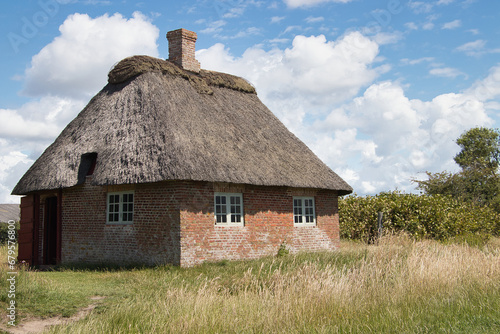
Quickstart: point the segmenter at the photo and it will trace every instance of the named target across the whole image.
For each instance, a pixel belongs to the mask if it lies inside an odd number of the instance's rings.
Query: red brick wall
[[[276,254],[284,240],[290,252],[325,250],[333,250],[339,246],[339,231],[336,193],[331,191],[302,190],[283,187],[266,187],[216,184],[205,182],[164,182],[126,186],[92,186],[87,182],[83,185],[63,190],[62,204],[62,262],[105,263],[131,264],[136,263],[153,264],[168,263],[184,266],[189,266],[204,262],[225,259],[246,259]],[[244,226],[214,226],[214,195],[215,191],[243,193]],[[106,192],[130,190],[134,189],[134,223],[130,225],[106,225]],[[292,210],[293,206],[293,196],[315,196],[317,226],[294,226]]]
[[[63,193],[62,263],[80,262],[87,263],[144,264],[151,265],[167,263],[179,264],[179,211],[176,196],[178,183],[162,183],[128,186],[110,186],[106,187],[92,186],[87,183],[83,185],[65,190]],[[113,224],[106,224],[106,212],[107,192],[125,191],[134,190],[134,223],[129,225]]]
[[[247,259],[276,254],[281,244],[285,242],[289,250],[293,253],[301,251],[335,250],[339,245],[339,229],[337,209],[338,205],[336,193],[331,191],[322,191],[291,189],[283,187],[229,186],[226,192],[243,192],[244,226],[216,226],[214,222],[213,206],[214,184],[192,183],[186,194],[186,198],[198,198],[193,202],[198,206],[193,208],[189,202],[181,207],[181,266],[189,266],[206,261],[214,261],[224,259]],[[293,219],[293,196],[304,196],[315,196],[317,226],[294,226]],[[216,184],[215,191],[223,191],[226,189],[218,189]]]

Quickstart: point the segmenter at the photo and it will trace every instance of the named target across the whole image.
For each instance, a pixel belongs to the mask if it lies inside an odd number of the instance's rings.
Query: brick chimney
[[[168,60],[174,63],[184,69],[187,70],[198,73],[200,72],[200,64],[195,58],[195,44],[197,37],[197,33],[184,29],[179,29],[172,31],[168,32],[166,36],[168,40],[169,46],[169,56]]]

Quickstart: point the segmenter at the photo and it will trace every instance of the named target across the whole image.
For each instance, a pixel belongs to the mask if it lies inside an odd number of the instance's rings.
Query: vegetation
[[[59,314],[69,316],[79,308],[91,303],[90,296],[106,296],[88,317],[75,323],[52,328],[49,333],[276,333],[332,333],[341,332],[364,333],[433,333],[437,332],[460,333],[498,333],[500,329],[500,239],[494,237],[481,247],[472,247],[465,244],[444,244],[429,240],[414,241],[406,235],[382,237],[377,246],[344,241],[339,252],[288,255],[284,257],[269,257],[262,260],[212,263],[186,269],[167,266],[131,270],[67,269],[50,272],[20,271],[17,289],[18,312],[22,316],[51,316]],[[5,266],[0,277],[0,312],[6,312]],[[1,256],[5,259],[5,249]]]
[[[339,200],[340,233],[342,238],[358,240],[369,242],[374,241],[378,235],[377,216],[378,212],[383,212],[383,225],[386,232],[404,232],[416,239],[430,238],[440,240],[446,240],[452,238],[487,239],[492,235],[500,236],[500,214],[488,206],[481,206],[452,197],[438,194],[431,196],[392,192],[371,196],[362,197],[356,196],[349,196]]]
[[[429,195],[449,195],[459,199],[476,205],[489,206],[500,212],[500,174],[498,173],[500,160],[500,133],[498,129],[480,128],[474,128],[465,132],[457,139],[456,143],[461,147],[461,151],[455,156],[454,160],[460,166],[461,171],[457,173],[442,172],[436,173],[427,172],[428,179],[423,181],[415,180],[419,188]]]
[[[7,223],[0,223],[0,245],[6,244],[8,240],[12,240],[10,236],[9,231],[14,232],[15,239],[12,241],[17,241],[17,236],[19,228],[20,227],[19,222],[15,222],[15,229],[9,228],[9,224]]]

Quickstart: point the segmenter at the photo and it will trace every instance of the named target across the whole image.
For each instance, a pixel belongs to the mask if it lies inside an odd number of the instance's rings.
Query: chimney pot
[[[169,56],[168,60],[186,70],[198,73],[200,72],[200,64],[195,58],[195,43],[197,38],[197,34],[195,32],[184,29],[176,29],[178,30],[169,31],[166,36],[168,40],[169,46]]]

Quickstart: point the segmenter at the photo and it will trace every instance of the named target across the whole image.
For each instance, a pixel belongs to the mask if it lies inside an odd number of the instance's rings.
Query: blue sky
[[[477,126],[498,127],[500,104],[500,2],[481,0],[443,0],[421,1],[395,0],[297,0],[262,1],[255,0],[173,1],[26,0],[2,2],[0,13],[0,64],[2,72],[0,85],[0,202],[18,202],[20,198],[8,195],[21,176],[61,131],[105,84],[108,70],[122,58],[139,53],[168,59],[167,31],[184,28],[197,32],[196,54],[202,68],[226,72],[245,77],[256,87],[260,99],[301,139],[326,163],[352,185],[358,194],[371,194],[392,190],[416,191],[411,179],[424,177],[426,171],[457,170],[452,158],[459,150],[454,140],[467,129]]]

